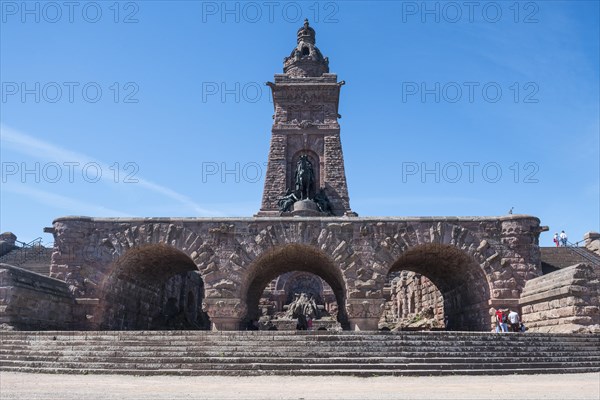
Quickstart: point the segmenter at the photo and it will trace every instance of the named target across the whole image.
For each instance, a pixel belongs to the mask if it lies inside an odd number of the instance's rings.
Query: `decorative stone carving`
[[[383,308],[382,308],[385,301],[384,299],[348,299],[346,303],[346,308],[347,314],[349,319],[356,318],[375,318],[379,319]]]
[[[309,120],[303,120],[298,124],[302,129],[306,129],[314,125],[313,121]]]
[[[202,303],[202,310],[208,314],[212,318],[231,318],[242,319],[246,314],[246,305],[238,299],[219,299],[205,298]]]

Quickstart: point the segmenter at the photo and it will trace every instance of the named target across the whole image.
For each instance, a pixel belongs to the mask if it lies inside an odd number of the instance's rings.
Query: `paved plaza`
[[[114,399],[143,400],[224,399],[238,400],[271,399],[317,400],[334,399],[395,399],[449,400],[454,399],[502,400],[519,399],[555,399],[559,400],[574,399],[600,399],[600,373],[548,375],[463,376],[429,377],[382,377],[366,378],[344,377],[286,377],[276,376],[242,377],[205,376],[201,377],[175,377],[171,376],[141,377],[110,375],[61,375],[14,373],[1,372],[0,377],[0,400],[20,399],[27,400],[97,400]]]

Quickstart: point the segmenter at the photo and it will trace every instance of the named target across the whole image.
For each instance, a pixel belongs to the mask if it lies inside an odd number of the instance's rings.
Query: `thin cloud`
[[[116,217],[134,217],[134,215],[94,204],[73,199],[72,197],[63,196],[58,194],[32,188],[32,186],[4,184],[3,191],[27,196],[44,205],[56,208],[67,210],[72,213],[83,214],[110,215]]]
[[[82,165],[90,163],[96,163],[100,165],[101,169],[106,171],[110,170],[109,165],[101,162],[83,154],[71,151],[41,140],[8,127],[4,124],[0,124],[1,136],[2,145],[12,149],[17,152],[31,156],[42,160],[59,162],[76,162]],[[157,193],[176,201],[192,210],[195,214],[203,216],[215,216],[222,215],[222,212],[204,208],[186,196],[166,187],[148,180],[138,177],[137,187],[141,187]],[[108,183],[112,183],[112,177],[104,174],[101,179]]]

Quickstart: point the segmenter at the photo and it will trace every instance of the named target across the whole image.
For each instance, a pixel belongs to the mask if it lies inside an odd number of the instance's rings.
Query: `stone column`
[[[202,310],[209,315],[212,324],[211,329],[214,331],[229,331],[240,330],[242,320],[246,314],[246,306],[240,299],[220,298],[205,298],[202,305]]]
[[[346,309],[351,331],[352,330],[359,331],[377,331],[382,310],[385,303],[385,298],[375,299],[361,298],[363,299],[350,299],[346,300]]]

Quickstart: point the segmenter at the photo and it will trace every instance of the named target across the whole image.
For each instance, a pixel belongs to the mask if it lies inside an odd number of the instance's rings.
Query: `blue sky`
[[[49,244],[53,236],[41,232],[56,217],[68,215],[109,216],[252,216],[260,207],[273,113],[267,82],[282,71],[283,58],[295,47],[297,30],[306,16],[317,31],[317,45],[330,62],[330,70],[347,83],[342,89],[340,104],[342,139],[351,206],[360,216],[498,216],[508,212],[535,215],[552,231],[541,235],[541,245],[551,245],[551,233],[565,229],[572,241],[580,240],[585,232],[600,230],[599,5],[598,1],[478,2],[360,2],[203,2],[199,1],[81,2],[1,2],[0,46],[2,191],[0,231],[12,231],[24,242],[40,236]]]

